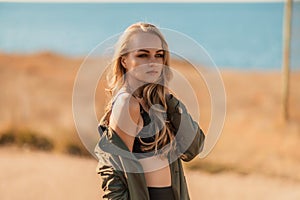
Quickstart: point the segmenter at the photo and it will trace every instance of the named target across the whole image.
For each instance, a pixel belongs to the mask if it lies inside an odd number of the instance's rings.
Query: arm
[[[99,160],[97,168],[97,172],[100,176],[102,183],[101,187],[104,192],[103,199],[110,200],[129,200],[130,197],[127,179],[125,173],[122,169],[121,159],[118,155],[112,154],[99,147],[104,147],[104,144],[109,143],[109,140],[106,133],[102,133],[100,140],[95,149],[95,153]],[[129,149],[131,152],[133,145],[134,137],[137,132],[137,126],[139,119],[139,105],[136,99],[129,101],[130,96],[127,94],[122,94],[116,101],[111,112],[109,121],[108,123],[109,125]],[[108,131],[107,126],[100,126],[102,132]]]
[[[139,125],[141,123],[140,114],[140,109],[138,100],[134,98],[129,94],[125,93],[120,95],[113,106],[109,124],[110,124],[110,126],[118,135],[126,145],[131,152],[132,150],[135,137],[139,131],[142,127],[143,126]]]
[[[181,153],[180,159],[187,162],[191,160],[202,151],[204,144],[205,136],[203,132],[199,126],[197,122],[195,122],[187,111],[187,110],[183,103],[181,102],[171,94],[166,97],[167,103],[167,114],[170,121],[175,130],[176,140],[178,146]]]
[[[98,175],[99,173],[102,184],[101,185],[102,190],[104,193],[102,197],[102,199],[109,200],[129,200],[129,193],[127,181],[123,172],[115,169],[120,169],[119,158],[107,152],[103,151],[100,147],[100,144],[101,138],[99,142],[96,146],[94,151],[96,156],[98,159],[98,164],[96,170],[96,171]]]

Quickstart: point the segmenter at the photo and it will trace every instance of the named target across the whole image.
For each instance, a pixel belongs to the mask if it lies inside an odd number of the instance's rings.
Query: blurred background
[[[163,28],[172,29],[185,34],[203,47],[208,53],[219,69],[223,80],[226,94],[226,117],[222,134],[213,151],[204,159],[195,159],[189,163],[184,163],[191,199],[300,199],[300,109],[300,1],[292,1],[291,11],[290,48],[289,61],[288,92],[284,93],[284,60],[286,28],[286,1],[201,1],[195,2],[185,3],[181,2],[147,3],[129,2],[125,3],[89,2],[40,3],[34,2],[0,2],[0,195],[0,199],[101,199],[101,182],[95,171],[97,162],[84,147],[76,130],[72,113],[72,95],[74,82],[78,71],[86,56],[100,43],[110,37],[120,33],[133,23],[140,21],[149,22]],[[201,76],[195,74],[190,64],[183,60],[173,59],[171,64],[186,76],[197,92],[201,114],[199,123],[206,133],[211,119],[211,104],[208,90]],[[95,96],[96,115],[100,120],[107,98],[104,94],[104,75],[99,81]],[[97,127],[90,127],[90,133],[98,137]],[[287,113],[282,113],[285,93],[287,97],[286,101]],[[105,67],[99,58],[99,67]],[[191,59],[197,55],[191,54]]]

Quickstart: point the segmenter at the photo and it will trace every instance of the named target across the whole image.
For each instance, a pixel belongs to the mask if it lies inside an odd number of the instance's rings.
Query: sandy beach
[[[76,74],[84,58],[70,58],[47,52],[37,54],[25,55],[0,54],[0,87],[2,94],[0,98],[0,135],[4,135],[13,129],[17,135],[22,130],[29,130],[38,135],[47,138],[53,146],[53,150],[46,152],[35,150],[25,144],[0,144],[0,198],[6,200],[29,199],[101,199],[100,182],[99,178],[96,174],[95,169],[97,163],[95,159],[70,155],[70,146],[82,147],[81,142],[75,128],[72,113],[72,90]],[[185,164],[186,176],[189,186],[191,199],[205,199],[209,200],[220,199],[228,200],[243,199],[289,199],[293,200],[300,199],[300,154],[298,150],[300,143],[300,92],[299,88],[300,80],[300,72],[295,71],[291,72],[289,107],[289,122],[283,123],[281,119],[281,87],[282,81],[280,71],[246,71],[220,70],[223,80],[227,98],[227,107],[226,118],[222,134],[213,151],[204,159],[195,159],[191,162]],[[203,88],[197,95],[201,100],[199,104],[201,111],[200,124],[206,132],[210,122],[210,101],[207,89]],[[101,79],[95,96],[97,117],[100,118],[105,100],[99,93],[103,88],[103,80]],[[205,87],[204,83],[200,82],[185,68],[179,66],[186,74],[190,74],[189,79],[194,87]],[[91,127],[91,131],[96,131],[95,127]]]

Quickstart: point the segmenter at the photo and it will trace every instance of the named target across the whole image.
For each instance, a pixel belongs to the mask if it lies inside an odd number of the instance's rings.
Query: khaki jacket
[[[137,158],[129,150],[122,140],[108,125],[107,117],[111,113],[106,113],[101,120],[98,127],[98,130],[100,134],[100,139],[95,149],[95,153],[99,160],[97,168],[97,173],[102,177],[102,188],[104,192],[103,199],[122,200],[148,200],[150,199],[142,167]],[[178,151],[168,156],[170,165],[172,188],[176,200],[189,200],[189,195],[181,161],[182,160],[186,162],[191,160],[202,151],[205,138],[203,132],[187,111],[185,106],[177,99],[171,95],[167,99],[167,114],[171,123],[174,127]]]

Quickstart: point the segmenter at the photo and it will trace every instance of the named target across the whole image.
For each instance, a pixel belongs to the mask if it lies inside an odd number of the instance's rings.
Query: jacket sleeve
[[[174,129],[174,132],[178,149],[180,152],[180,157],[182,160],[187,162],[190,161],[202,151],[204,146],[205,136],[202,130],[199,126],[198,123],[193,120],[191,116],[188,112],[184,104],[171,94],[166,98],[167,102],[167,114],[168,118]]]
[[[122,172],[114,170],[111,166],[103,166],[98,169],[98,173],[101,177],[102,181],[102,186],[101,184],[102,189],[104,192],[103,199],[108,200],[127,200],[129,199],[129,195],[128,190],[126,184],[122,178]]]
[[[97,156],[99,160],[96,171],[100,176],[102,181],[102,183],[101,187],[104,192],[102,199],[109,200],[129,200],[129,193],[127,185],[127,182],[125,178],[124,172],[117,170],[114,168],[112,163],[111,163],[113,159],[109,158],[106,154],[100,151],[95,151]],[[99,148],[97,149],[95,150],[99,150]]]

